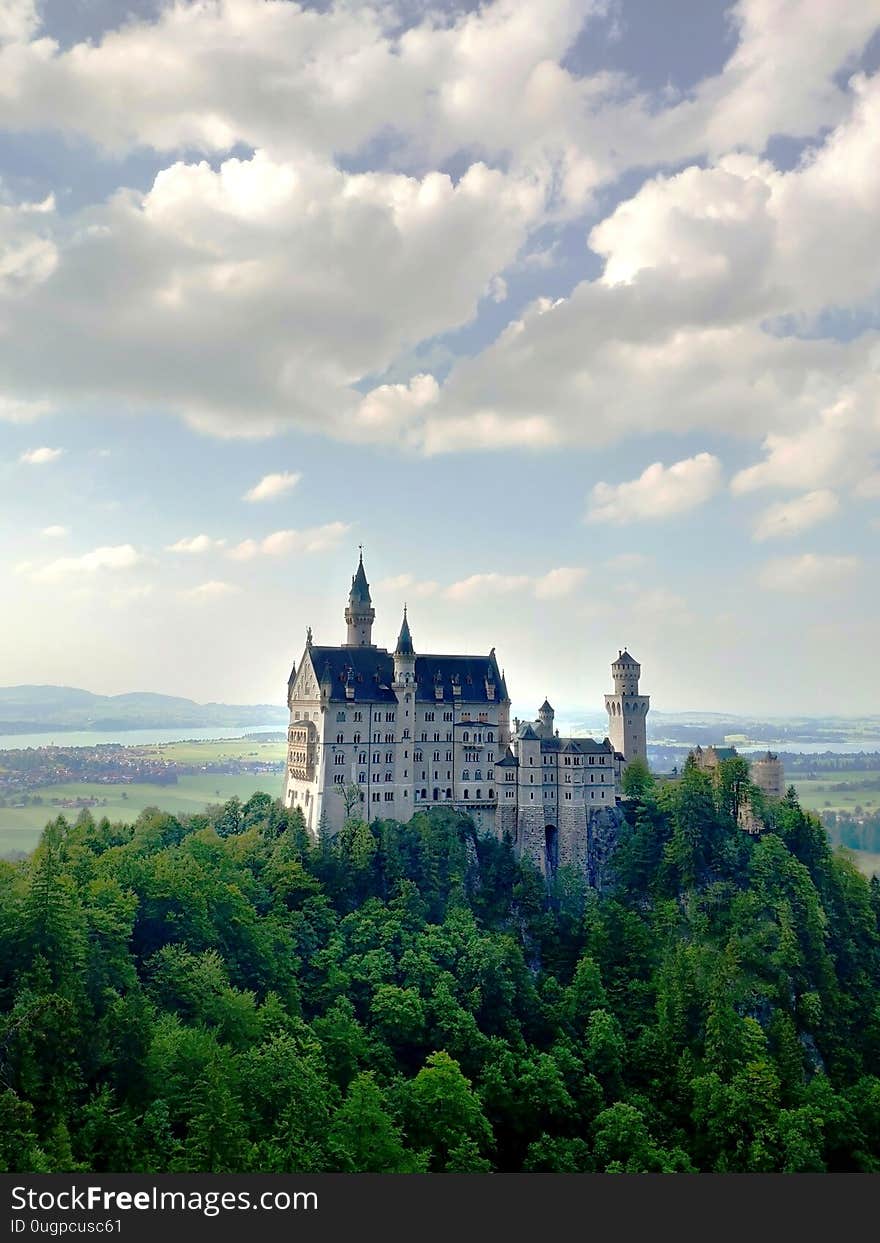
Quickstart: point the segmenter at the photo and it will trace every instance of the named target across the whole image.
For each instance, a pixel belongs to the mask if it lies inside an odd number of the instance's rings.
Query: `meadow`
[[[98,783],[76,782],[43,787],[39,792],[43,804],[0,808],[0,856],[19,851],[29,852],[36,844],[47,821],[61,814],[73,822],[79,813],[79,808],[53,805],[51,799],[68,800],[99,799],[98,804],[90,809],[95,818],[106,816],[112,820],[132,821],[145,807],[156,806],[174,813],[189,813],[201,811],[210,804],[221,803],[236,795],[244,802],[258,789],[274,795],[280,794],[281,776],[276,774],[256,774],[234,775],[206,773],[181,776],[176,784],[169,786],[141,783],[107,785]]]
[[[818,778],[799,776],[793,781],[803,808],[815,811],[845,811],[851,813],[859,806],[869,812],[880,808],[880,770],[852,770],[823,775]]]

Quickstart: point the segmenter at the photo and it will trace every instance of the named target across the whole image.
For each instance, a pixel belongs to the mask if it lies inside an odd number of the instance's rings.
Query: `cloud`
[[[837,587],[852,577],[860,567],[859,558],[853,555],[822,555],[807,553],[802,555],[776,559],[769,562],[761,569],[759,583],[766,589],[793,593],[818,591]]]
[[[274,499],[293,489],[301,479],[301,473],[282,472],[284,473],[271,473],[263,476],[257,484],[245,493],[243,499],[252,502],[259,502]]]
[[[551,599],[562,598],[569,595],[580,586],[586,577],[588,572],[585,568],[573,567],[560,567],[549,571],[544,575],[536,579],[534,583],[534,594],[539,599]]]
[[[142,557],[131,544],[123,544],[112,546],[102,546],[80,556],[61,558],[36,568],[28,567],[29,576],[35,582],[55,582],[74,577],[89,576],[102,573],[112,573],[129,570],[142,562]]]
[[[193,537],[182,538],[167,547],[166,551],[193,554],[199,554],[221,548],[226,544],[226,539],[215,539],[205,534],[200,534]]]
[[[519,592],[540,599],[550,599],[561,598],[570,594],[582,583],[587,573],[587,569],[571,567],[558,567],[538,576],[504,574],[497,572],[477,573],[449,585],[444,592],[447,598],[458,601],[482,598],[489,595],[505,595]]]
[[[64,450],[57,448],[44,447],[38,448],[26,451],[22,453],[19,460],[23,463],[33,465],[42,465],[55,461],[63,454]]]
[[[233,594],[238,594],[241,590],[238,586],[222,580],[209,580],[181,593],[184,597],[198,601],[212,601]]]
[[[404,592],[411,597],[427,597],[435,594],[439,588],[439,584],[433,580],[418,580],[414,574],[407,572],[381,579],[376,585],[377,591],[386,592]]]
[[[339,521],[300,530],[290,529],[277,531],[261,539],[246,539],[229,550],[229,557],[240,560],[247,560],[262,556],[279,556],[299,552],[308,554],[322,552],[337,546],[344,535],[351,529],[350,525]]]
[[[688,511],[706,502],[719,489],[721,482],[721,465],[718,459],[709,453],[701,453],[694,457],[677,462],[667,468],[660,461],[648,466],[637,479],[615,485],[599,481],[592,490],[587,518],[591,522],[606,522],[621,524],[643,520],[660,519]]]
[[[69,535],[70,532],[68,527],[61,525],[51,525],[42,529],[41,534],[45,537],[52,539],[63,538]]]
[[[827,490],[816,490],[788,502],[778,502],[765,509],[759,517],[753,530],[753,538],[757,541],[794,536],[826,520],[837,511],[839,503],[836,494]]]

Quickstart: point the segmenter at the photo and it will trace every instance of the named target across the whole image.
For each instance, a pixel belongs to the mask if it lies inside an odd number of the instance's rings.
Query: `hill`
[[[691,767],[678,782],[632,785],[608,890],[597,893],[562,871],[550,887],[503,842],[477,838],[469,818],[445,811],[417,815],[410,823],[351,821],[336,841],[312,845],[298,815],[261,794],[187,817],[147,810],[130,826],[91,819],[52,822],[30,860],[0,866],[0,1038],[4,1067],[0,1109],[0,1166],[18,1170],[249,1171],[880,1171],[880,883],[865,881],[792,797],[773,807],[760,837],[737,828],[728,791]]]
[[[24,685],[0,688],[0,733],[37,733],[52,730],[120,730],[150,728],[209,728],[213,726],[233,728],[286,723],[287,713],[282,705],[231,705],[219,703],[200,704],[185,698],[148,692],[133,692],[110,696],[97,695],[82,689],[47,685]]]

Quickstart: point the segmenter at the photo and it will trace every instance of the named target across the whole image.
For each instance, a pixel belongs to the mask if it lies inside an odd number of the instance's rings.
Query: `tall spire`
[[[352,583],[349,601],[351,605],[360,604],[371,605],[372,601],[363,563],[363,546],[359,544],[359,560],[356,572],[352,579]]]
[[[372,647],[372,626],[375,616],[363,562],[363,548],[359,545],[359,559],[356,572],[353,576],[349,598],[345,613],[347,632],[346,647]]]
[[[414,655],[414,650],[412,642],[411,634],[408,623],[406,605],[404,605],[404,610],[402,623],[395,651],[395,655],[402,656],[410,656]]]

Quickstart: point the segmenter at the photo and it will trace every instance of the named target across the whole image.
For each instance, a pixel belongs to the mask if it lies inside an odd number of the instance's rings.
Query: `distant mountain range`
[[[23,685],[11,687],[0,687],[0,734],[37,733],[52,730],[90,730],[103,731],[151,728],[165,729],[222,727],[231,728],[287,724],[287,709],[279,704],[233,705],[218,703],[200,704],[182,697],[146,692],[135,692],[110,696],[97,695],[83,689],[45,685]]]

